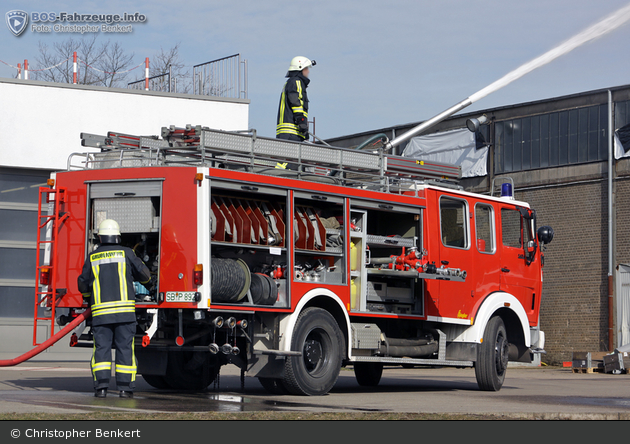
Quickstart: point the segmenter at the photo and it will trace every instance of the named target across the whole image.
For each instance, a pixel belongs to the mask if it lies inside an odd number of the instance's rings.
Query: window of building
[[[492,206],[484,204],[476,204],[475,209],[475,223],[476,243],[478,251],[482,253],[494,253],[495,249],[495,241],[493,213]]]
[[[440,200],[441,235],[443,244],[448,247],[463,248],[469,248],[468,242],[467,205],[465,201],[457,199],[442,196]]]
[[[608,109],[606,104],[544,114],[497,122],[495,124],[495,173],[503,173],[607,160],[607,140]]]
[[[501,220],[502,242],[503,246],[514,248],[522,248],[522,236],[521,215],[519,211],[517,210],[503,208],[501,211]]]

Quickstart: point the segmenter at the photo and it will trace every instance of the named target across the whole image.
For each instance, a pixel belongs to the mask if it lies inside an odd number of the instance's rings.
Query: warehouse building
[[[456,115],[431,128],[425,133],[396,148],[398,154],[462,164],[463,178],[460,184],[468,191],[496,194],[498,185],[506,181],[513,181],[516,199],[528,202],[537,212],[539,225],[551,225],[555,231],[555,238],[546,251],[540,325],[546,336],[546,355],[541,358],[544,363],[555,364],[571,360],[573,351],[607,351],[630,342],[630,266],[630,216],[630,85]],[[327,140],[331,145],[350,148],[380,134],[392,139],[417,125],[412,123]],[[467,120],[482,117],[488,119],[475,133],[467,130]],[[613,155],[609,158],[609,140]]]

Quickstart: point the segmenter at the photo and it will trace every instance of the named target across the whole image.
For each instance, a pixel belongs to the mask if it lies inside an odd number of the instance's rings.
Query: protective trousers
[[[135,378],[137,370],[137,365],[134,352],[134,337],[136,330],[136,322],[93,326],[94,350],[91,365],[95,389],[108,388],[111,376],[112,362],[112,345],[115,345],[115,369],[117,386],[117,390],[133,391],[135,387]]]

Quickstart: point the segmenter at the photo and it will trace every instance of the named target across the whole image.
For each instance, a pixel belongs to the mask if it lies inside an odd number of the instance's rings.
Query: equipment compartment
[[[144,285],[138,282],[134,282],[134,289],[137,301],[145,303],[157,303],[156,289],[158,285],[160,262],[160,240],[162,180],[126,180],[128,181],[96,182],[89,183],[89,191],[90,201],[88,218],[90,225],[88,232],[87,252],[92,251],[99,244],[98,233],[98,227],[103,220],[113,219],[118,222],[121,233],[121,245],[131,248],[150,270],[152,275],[152,284]]]
[[[296,192],[294,198],[293,231],[295,246],[294,281],[299,282],[320,282],[326,284],[346,284],[346,246],[344,238],[344,198]]]
[[[351,213],[351,259],[355,266],[351,267],[352,288],[353,294],[351,309],[358,312],[378,312],[383,313],[423,315],[423,281],[419,275],[426,260],[419,235],[421,231],[420,222],[420,210],[375,203],[353,202]]]
[[[211,234],[211,299],[214,304],[260,305],[264,306],[289,307],[287,283],[287,234],[286,221],[287,195],[286,191],[221,182],[212,184],[210,202]]]

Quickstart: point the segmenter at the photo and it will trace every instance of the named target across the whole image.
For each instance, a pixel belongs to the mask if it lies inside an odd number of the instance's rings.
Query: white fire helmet
[[[297,56],[292,59],[289,67],[289,71],[302,71],[303,69],[311,67],[316,65],[315,60],[311,60],[305,57],[301,56]]]
[[[106,219],[100,223],[98,230],[98,236],[120,236],[120,231],[119,224],[115,220],[111,219]]]

